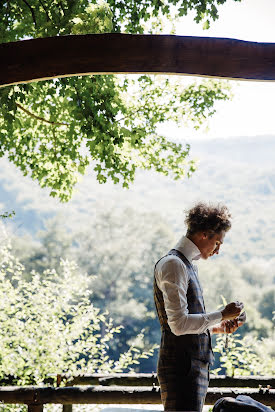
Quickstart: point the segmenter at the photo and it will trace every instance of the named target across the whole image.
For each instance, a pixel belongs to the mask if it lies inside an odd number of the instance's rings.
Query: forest
[[[273,247],[275,232],[273,209],[274,192],[273,185],[273,164],[268,158],[274,144],[273,136],[227,139],[193,142],[193,158],[200,158],[197,171],[192,178],[183,182],[175,182],[148,172],[140,173],[134,187],[128,190],[111,185],[98,186],[88,175],[80,184],[74,199],[65,207],[45,194],[41,200],[41,191],[34,182],[21,177],[16,169],[7,163],[0,171],[2,199],[10,198],[3,208],[11,204],[17,213],[14,217],[3,222],[11,248],[10,253],[17,257],[25,269],[21,269],[24,281],[32,283],[38,273],[41,282],[53,280],[61,291],[64,280],[64,264],[68,265],[70,275],[76,279],[69,282],[72,288],[69,293],[79,293],[79,299],[82,291],[76,291],[73,286],[85,280],[86,298],[91,306],[99,310],[108,319],[112,318],[113,327],[119,329],[105,349],[108,356],[115,361],[134,344],[138,363],[127,366],[138,372],[151,372],[156,370],[157,346],[161,337],[154,307],[152,288],[154,263],[174,245],[179,237],[184,233],[184,211],[196,200],[221,201],[229,206],[233,215],[233,226],[219,255],[210,261],[199,261],[199,271],[208,311],[216,310],[223,302],[238,299],[244,302],[248,318],[247,323],[232,336],[232,346],[240,333],[242,339],[238,349],[241,354],[247,340],[251,349],[249,366],[239,360],[240,354],[227,365],[222,353],[217,353],[214,369],[220,373],[272,373],[274,369],[275,346],[274,340],[275,277]],[[217,347],[222,352],[224,335],[217,338]],[[106,330],[105,320],[99,329],[103,336]],[[213,157],[212,148],[215,144],[217,156]],[[238,148],[238,156],[230,156],[230,149],[234,154]],[[89,349],[83,344],[83,351]],[[138,358],[145,351],[145,357]],[[52,280],[50,272],[55,272]],[[261,143],[261,156],[258,147]]]

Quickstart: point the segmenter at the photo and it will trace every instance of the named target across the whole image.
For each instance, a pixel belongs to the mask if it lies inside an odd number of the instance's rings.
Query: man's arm
[[[212,312],[204,314],[188,314],[187,293],[189,278],[185,265],[180,259],[174,256],[169,256],[162,259],[157,266],[156,275],[156,280],[159,287],[163,294],[165,310],[167,315],[169,325],[173,333],[177,336],[187,334],[200,334],[205,332],[211,327],[219,323],[222,319],[221,311]]]

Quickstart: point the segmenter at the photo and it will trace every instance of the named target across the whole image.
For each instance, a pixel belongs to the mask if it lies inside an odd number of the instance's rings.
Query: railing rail
[[[130,374],[132,373],[122,373],[120,374],[88,374],[76,376],[61,375],[57,375],[57,385],[59,386],[61,382],[65,382],[66,386],[85,385],[104,385],[139,386],[158,386],[158,382],[156,374],[144,373]],[[275,388],[275,376],[263,376],[257,375],[251,376],[240,376],[232,377],[224,375],[214,375],[210,374],[210,387],[244,387],[257,388],[267,386],[271,388]]]
[[[0,387],[0,399],[3,403],[18,404],[24,404],[28,406],[28,412],[42,412],[44,404],[62,404],[64,412],[72,411],[72,404],[161,404],[159,388],[155,383],[156,378],[156,374],[128,374],[108,375],[94,374],[84,376],[72,377],[57,375],[56,385],[60,385],[62,382],[69,386],[62,387],[20,386],[4,386]],[[275,377],[244,377],[232,378],[220,376],[215,376],[211,381],[211,386],[208,390],[206,398],[206,404],[213,405],[220,397],[229,396],[235,397],[240,394],[247,395],[264,404],[275,407],[275,389],[273,389],[275,381]],[[224,386],[216,387],[222,383]],[[253,388],[247,387],[253,384]],[[232,387],[224,387],[229,384]],[[77,386],[72,386],[77,382]],[[243,385],[242,389],[239,385]]]

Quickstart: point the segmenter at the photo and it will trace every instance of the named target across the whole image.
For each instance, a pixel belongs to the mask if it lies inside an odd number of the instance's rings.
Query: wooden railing
[[[57,375],[56,382],[56,386],[60,386],[63,381],[66,386],[85,385],[99,385],[108,386],[112,385],[127,386],[158,386],[158,382],[156,374],[142,373],[133,374],[127,373],[123,373],[119,374],[101,374],[83,375],[74,377],[63,375]],[[231,377],[224,375],[214,375],[210,374],[210,387],[248,387],[253,388],[266,387],[275,388],[275,376],[247,376]]]
[[[155,374],[127,374],[105,375],[95,374],[91,375],[72,377],[58,375],[54,386],[29,386],[25,387],[11,386],[4,386],[0,387],[0,399],[3,403],[18,404],[27,404],[29,412],[42,412],[45,404],[63,404],[63,412],[71,412],[73,408],[73,404],[160,404],[160,394],[157,380]],[[224,376],[212,376],[206,399],[206,404],[213,405],[220,397],[229,396],[235,397],[240,394],[245,394],[262,403],[275,408],[275,377],[252,376],[231,378]],[[60,384],[67,385],[61,387]]]

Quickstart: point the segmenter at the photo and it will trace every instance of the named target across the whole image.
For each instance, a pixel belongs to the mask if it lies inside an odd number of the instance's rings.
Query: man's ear
[[[206,239],[208,236],[206,232],[202,232],[202,239]]]

